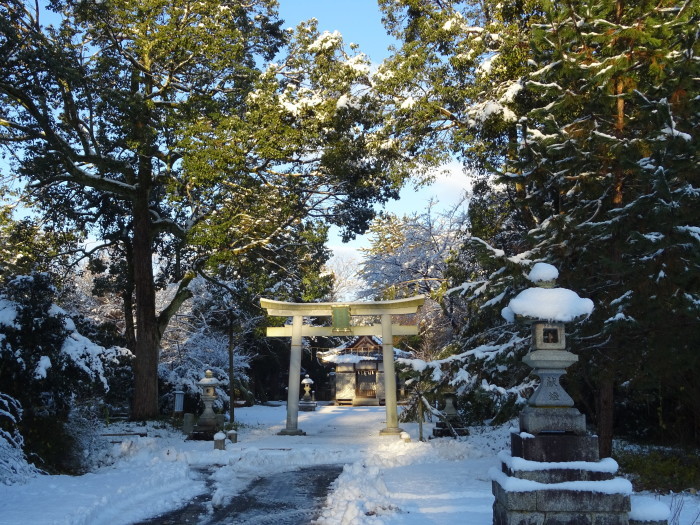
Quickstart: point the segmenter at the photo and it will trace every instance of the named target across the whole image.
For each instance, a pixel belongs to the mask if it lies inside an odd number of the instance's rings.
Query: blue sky
[[[381,22],[381,15],[375,0],[279,0],[279,12],[287,27],[296,26],[299,22],[313,18],[317,18],[319,31],[340,31],[345,42],[358,44],[361,51],[368,55],[372,61],[378,64],[389,55],[387,48],[394,42],[386,33]],[[459,200],[468,184],[467,176],[462,173],[462,167],[456,163],[448,167],[448,173],[437,175],[435,183],[429,187],[417,190],[410,186],[402,190],[400,200],[388,203],[386,211],[401,215],[424,210],[431,198],[437,199],[441,208],[450,208]],[[332,229],[328,245],[338,257],[344,258],[351,257],[359,258],[358,248],[369,246],[368,239],[364,236],[344,245],[338,237],[336,229]]]

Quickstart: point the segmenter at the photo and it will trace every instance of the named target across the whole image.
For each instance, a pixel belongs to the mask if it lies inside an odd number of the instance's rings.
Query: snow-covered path
[[[299,426],[307,436],[277,436],[286,420],[285,407],[256,406],[237,410],[236,419],[243,424],[237,444],[228,443],[226,451],[215,451],[211,442],[186,441],[179,433],[148,426],[148,438],[134,437],[112,447],[111,454],[117,461],[83,477],[44,476],[33,479],[24,485],[0,486],[0,524],[91,524],[131,524],[179,507],[207,489],[203,480],[195,474],[198,468],[214,469],[211,508],[223,506],[257,477],[314,465],[345,464],[344,471],[333,485],[319,523],[328,525],[353,524],[447,524],[490,525],[492,500],[489,468],[498,464],[497,452],[508,447],[509,428],[477,429],[463,441],[446,439],[418,442],[417,424],[401,424],[411,435],[412,441],[406,444],[396,436],[380,436],[378,431],[384,427],[385,412],[383,407],[320,407],[316,412],[300,413]],[[700,506],[698,496],[686,496],[679,525],[692,525]],[[427,435],[432,427],[428,423],[424,430]]]

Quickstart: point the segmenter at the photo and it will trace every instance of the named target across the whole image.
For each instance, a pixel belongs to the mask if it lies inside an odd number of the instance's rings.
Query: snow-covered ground
[[[257,406],[237,409],[236,418],[242,425],[237,444],[228,443],[225,451],[214,450],[211,442],[185,441],[183,436],[166,428],[132,425],[131,431],[147,431],[148,437],[104,438],[124,441],[112,445],[110,452],[113,463],[83,476],[39,476],[24,484],[0,487],[0,524],[128,524],[154,516],[183,505],[196,496],[212,489],[211,504],[216,506],[224,504],[244,489],[253,479],[267,474],[320,464],[344,464],[345,468],[331,490],[319,523],[332,525],[349,524],[449,524],[490,525],[492,499],[489,469],[499,464],[496,453],[508,447],[509,427],[473,429],[472,435],[461,441],[443,438],[419,443],[417,424],[401,424],[413,439],[408,444],[396,436],[379,436],[379,430],[385,427],[384,407],[346,407],[322,406],[315,412],[300,412],[299,426],[307,436],[277,436],[286,419],[285,407]],[[700,496],[685,495],[662,498],[671,506],[681,511],[677,525],[693,525],[700,512]],[[214,469],[214,486],[207,489],[198,468]],[[106,432],[124,432],[124,426],[111,426]],[[428,435],[432,425],[426,424],[423,431]]]

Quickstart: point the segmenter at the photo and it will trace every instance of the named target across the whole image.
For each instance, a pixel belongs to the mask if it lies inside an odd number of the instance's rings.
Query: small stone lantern
[[[304,411],[315,411],[316,406],[317,406],[316,402],[312,400],[311,395],[311,387],[314,383],[307,373],[305,377],[301,382],[305,392],[299,404],[299,410]]]
[[[205,372],[205,377],[196,384],[201,387],[203,391],[202,398],[205,407],[203,412],[200,416],[195,430],[200,432],[213,431],[217,426],[216,415],[213,410],[212,404],[218,397],[215,390],[220,383],[217,379],[213,377],[213,373],[210,369]]]
[[[308,374],[307,373],[305,377],[301,382],[301,383],[304,389],[304,395],[302,399],[305,401],[311,401],[311,397],[310,394],[311,390],[311,386],[312,384],[313,386],[314,382]]]

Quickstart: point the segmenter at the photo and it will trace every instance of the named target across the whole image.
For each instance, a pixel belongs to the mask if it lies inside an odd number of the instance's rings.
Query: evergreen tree
[[[525,285],[522,276],[532,262],[547,259],[561,270],[560,284],[594,300],[596,308],[592,317],[574,328],[570,343],[583,357],[569,379],[577,401],[598,426],[602,454],[609,455],[613,426],[614,392],[624,395],[619,406],[639,406],[636,427],[651,435],[698,441],[698,395],[687,378],[697,374],[698,359],[689,349],[697,346],[698,300],[697,151],[698,5],[674,1],[625,3],[613,0],[561,4],[547,1],[504,3],[406,0],[382,3],[389,31],[402,40],[402,49],[380,68],[378,87],[396,100],[396,114],[388,127],[410,151],[424,155],[419,162],[432,162],[453,151],[477,172],[492,175],[475,185],[478,197],[470,208],[472,235],[464,251],[479,258],[481,271],[459,288],[473,305],[464,340],[451,351],[463,357],[503,350],[498,336],[521,338],[523,331],[509,324],[498,328],[496,312]],[[451,377],[472,378],[467,360]],[[519,380],[494,376],[497,386],[517,385]],[[675,426],[666,415],[672,410],[679,417]]]
[[[381,148],[375,132],[381,121],[381,107],[365,87],[370,62],[362,53],[347,53],[338,34],[319,33],[314,23],[303,24],[293,35],[281,30],[273,0],[254,0],[250,2],[130,0],[54,0],[49,6],[59,20],[55,25],[41,25],[47,12],[35,12],[21,0],[11,0],[0,5],[0,144],[13,155],[11,172],[28,182],[32,199],[41,205],[48,219],[72,229],[86,228],[109,248],[123,290],[127,335],[136,356],[133,418],[148,418],[158,414],[157,363],[159,342],[171,318],[191,293],[187,286],[198,272],[215,272],[218,265],[285,238],[284,233],[306,217],[342,225],[346,239],[365,228],[374,214],[372,204],[396,197],[404,172],[398,152]],[[161,311],[156,308],[157,286],[178,282],[179,290]]]
[[[698,305],[698,139],[694,134],[698,117],[698,7],[692,3],[610,1],[545,5],[544,22],[533,30],[531,71],[524,77],[525,94],[535,105],[522,120],[522,138],[518,171],[529,190],[523,203],[537,218],[538,227],[533,232],[535,253],[565,269],[563,284],[594,300],[597,308],[579,332],[578,350],[583,354],[578,372],[584,376],[577,393],[596,420],[604,454],[609,455],[613,429],[614,390],[627,391],[626,403],[641,403],[643,398],[653,399],[660,427],[653,435],[671,427],[668,412],[674,411],[674,437],[696,441],[700,435],[696,393],[683,373],[697,374],[698,359],[690,349],[697,346]],[[654,423],[648,419],[636,423],[647,428]]]

